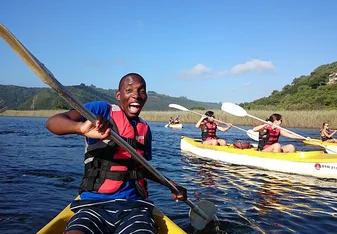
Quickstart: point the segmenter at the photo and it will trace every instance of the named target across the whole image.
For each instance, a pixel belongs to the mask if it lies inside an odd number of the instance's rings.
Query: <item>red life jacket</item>
[[[92,145],[88,145],[87,151],[85,155],[85,172],[82,183],[80,187],[80,193],[84,191],[92,191],[106,194],[116,192],[122,185],[126,181],[134,180],[138,192],[144,200],[148,196],[147,189],[147,185],[146,181],[143,177],[141,170],[141,165],[132,160],[130,154],[125,150],[112,141],[100,141]],[[146,122],[139,118],[139,121],[134,128],[120,107],[116,105],[111,105],[110,120],[113,125],[113,130],[131,145],[140,155],[144,156],[147,145],[146,141],[149,128]]]
[[[216,136],[217,124],[214,122],[210,122],[206,120],[206,121],[203,122],[204,126],[204,129],[203,127],[201,135],[202,137],[202,141],[204,141],[208,138],[216,139],[218,137]]]
[[[280,134],[280,129],[276,128],[274,130],[271,126],[267,126],[266,129],[266,133],[262,134],[259,134],[259,139],[258,150],[262,150],[268,146],[269,146],[277,142],[279,142],[278,141]]]

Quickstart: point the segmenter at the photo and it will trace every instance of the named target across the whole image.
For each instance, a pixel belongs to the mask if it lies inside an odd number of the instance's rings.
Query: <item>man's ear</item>
[[[120,101],[120,92],[118,91],[116,91],[115,96],[118,101]]]

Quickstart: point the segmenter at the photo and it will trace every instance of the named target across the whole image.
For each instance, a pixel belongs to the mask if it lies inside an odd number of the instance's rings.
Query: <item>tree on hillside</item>
[[[248,109],[270,109],[271,105],[275,109],[303,110],[332,109],[337,109],[337,84],[331,83],[327,85],[329,81],[329,77],[333,72],[337,72],[337,62],[334,63],[323,65],[317,68],[307,76],[303,75],[293,80],[291,84],[285,85],[280,91],[274,90],[269,97],[264,97],[249,103],[242,103],[241,105]]]

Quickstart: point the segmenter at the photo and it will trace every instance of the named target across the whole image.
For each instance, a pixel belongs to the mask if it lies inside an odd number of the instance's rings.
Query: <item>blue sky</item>
[[[274,90],[279,90],[294,79],[302,75],[307,75],[318,66],[336,61],[337,51],[337,40],[336,17],[337,1],[290,0],[276,1],[265,0],[229,1],[222,0],[208,1],[150,1],[92,1],[66,0],[52,1],[33,0],[25,3],[18,0],[0,2],[1,15],[0,21],[13,32],[26,47],[53,72],[56,78],[65,85],[74,85],[82,83],[108,89],[117,89],[119,79],[125,74],[131,72],[140,73],[147,81],[148,90],[177,97],[184,96],[192,100],[218,102],[248,102],[270,94]],[[46,86],[32,73],[4,42],[0,40],[0,84],[9,84],[32,87],[42,87]]]

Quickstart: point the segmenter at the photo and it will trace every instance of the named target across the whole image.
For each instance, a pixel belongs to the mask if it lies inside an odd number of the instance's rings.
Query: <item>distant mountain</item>
[[[49,88],[32,88],[10,85],[0,85],[0,98],[5,102],[8,109],[27,110],[36,110],[59,109],[67,109],[71,107],[55,92]],[[166,95],[157,93],[153,91],[148,91],[148,100],[143,110],[161,111],[174,110],[168,107],[169,104],[174,103],[179,104],[187,108],[216,109],[220,109],[220,103],[202,102],[191,100],[184,97],[173,97]],[[95,87],[94,85],[88,86],[82,83],[81,85],[67,86],[67,89],[83,103],[100,100],[110,103],[117,104],[118,102],[115,98],[115,94],[116,90],[108,89],[108,90]]]
[[[294,79],[292,83],[283,87],[281,91],[274,90],[269,97],[264,97],[249,103],[241,103],[240,105],[246,109],[271,110],[276,110],[274,109],[283,110],[326,110],[337,109],[337,62],[332,62],[334,63],[319,66],[308,76],[303,76]]]

